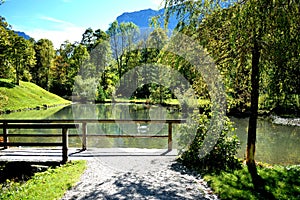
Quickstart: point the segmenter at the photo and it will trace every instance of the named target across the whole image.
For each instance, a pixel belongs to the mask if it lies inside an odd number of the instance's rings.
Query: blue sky
[[[131,12],[149,8],[156,9],[161,8],[161,0],[6,0],[4,4],[0,6],[0,15],[6,18],[7,22],[12,26],[14,30],[22,31],[37,40],[41,38],[47,38],[51,40],[56,48],[67,39],[72,42],[81,40],[81,36],[86,29],[90,27],[94,29],[101,29],[105,31],[116,18],[118,16],[125,12]]]

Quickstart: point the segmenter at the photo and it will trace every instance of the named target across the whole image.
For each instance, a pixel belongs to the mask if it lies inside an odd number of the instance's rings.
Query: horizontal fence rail
[[[70,119],[57,119],[51,120],[47,119],[37,120],[31,120],[27,119],[23,120],[15,120],[10,119],[6,120],[0,120],[0,129],[3,129],[2,143],[0,139],[0,146],[7,148],[10,146],[43,146],[47,147],[54,146],[62,146],[63,152],[63,162],[66,162],[68,159],[67,150],[68,152],[68,137],[82,137],[82,150],[87,150],[87,137],[97,137],[120,138],[168,138],[168,150],[172,150],[172,124],[186,123],[186,119],[174,119],[158,120],[138,119],[134,120],[128,119],[82,119],[78,120]],[[87,124],[92,124],[94,123],[111,123],[132,124],[143,123],[150,124],[148,123],[159,124],[168,124],[168,135],[128,135],[96,134],[87,134]],[[38,138],[61,137],[63,142],[52,143],[54,142],[45,143],[21,142],[9,142],[9,137],[40,137]],[[9,134],[7,129],[61,129],[63,134]],[[75,128],[81,128],[83,134],[68,134],[68,129],[73,129]]]
[[[63,123],[56,123],[52,124],[44,123],[33,123],[33,121],[30,122],[32,123],[26,123],[22,120],[18,121],[21,122],[16,121],[12,123],[8,121],[1,121],[0,128],[4,129],[3,130],[3,142],[0,142],[0,146],[3,146],[5,150],[6,149],[10,146],[30,146],[30,147],[34,146],[41,147],[39,146],[46,147],[52,147],[61,146],[62,148],[62,162],[65,163],[68,161],[68,129],[72,129],[79,128],[79,124]],[[62,130],[61,134],[56,134],[56,136],[58,136],[62,138],[61,142],[9,142],[9,137],[44,137],[44,136],[43,134],[9,134],[8,131],[10,129],[60,129]],[[46,135],[45,134],[45,138],[51,135],[50,134]]]

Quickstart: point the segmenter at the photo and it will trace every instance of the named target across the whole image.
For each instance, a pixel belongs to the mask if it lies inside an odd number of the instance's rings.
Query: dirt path
[[[174,161],[176,157],[174,152],[151,152],[131,149],[131,152],[113,152],[110,151],[96,155],[95,151],[92,158],[82,155],[88,159],[88,166],[79,183],[65,194],[62,200],[77,199],[137,199],[218,199],[200,176],[188,170],[183,166]]]

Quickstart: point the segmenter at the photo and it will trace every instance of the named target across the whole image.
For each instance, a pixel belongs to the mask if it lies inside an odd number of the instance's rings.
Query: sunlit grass
[[[0,115],[0,119],[45,119],[52,116],[59,111],[64,107],[67,105],[63,105],[65,106],[56,106],[52,108],[37,110],[28,110],[21,112],[15,112],[7,114],[4,114]]]
[[[0,112],[11,111],[22,110],[27,109],[40,108],[52,106],[57,105],[69,104],[70,102],[58,96],[47,91],[32,83],[20,81],[20,85],[13,84],[11,80],[4,79],[0,79]]]
[[[84,171],[86,167],[86,161],[74,161],[64,165],[60,167],[55,168],[51,168],[44,172],[36,173],[31,179],[24,183],[12,182],[8,181],[5,185],[0,185],[0,199],[9,199],[13,200],[18,199],[43,200],[61,199],[66,191],[72,188],[79,180],[81,175]]]
[[[265,196],[260,191],[256,191],[251,181],[251,178],[246,166],[240,170],[236,170],[232,172],[222,172],[219,174],[205,175],[204,177],[216,194],[218,194],[221,199],[245,199],[249,200],[264,199],[269,199]],[[258,171],[259,175],[265,180],[266,184],[265,189],[266,193],[270,193],[277,199],[300,199],[300,180],[299,176],[300,172],[300,166],[292,166],[288,167],[280,166],[259,166]]]

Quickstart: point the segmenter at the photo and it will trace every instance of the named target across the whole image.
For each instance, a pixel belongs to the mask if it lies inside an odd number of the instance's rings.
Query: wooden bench
[[[62,146],[62,162],[65,163],[68,161],[68,129],[72,129],[80,127],[79,126],[79,124],[69,123],[55,123],[51,124],[47,123],[11,123],[3,122],[0,126],[3,130],[3,136],[2,134],[3,142],[0,142],[0,146],[4,147],[4,149],[6,149],[11,146],[13,147],[20,146],[27,146],[34,147],[32,146],[38,147],[36,146],[45,147],[51,147]],[[60,129],[62,130],[62,134],[10,134],[8,133],[8,129]],[[63,141],[59,142],[9,142],[8,138],[10,137],[61,137]]]

